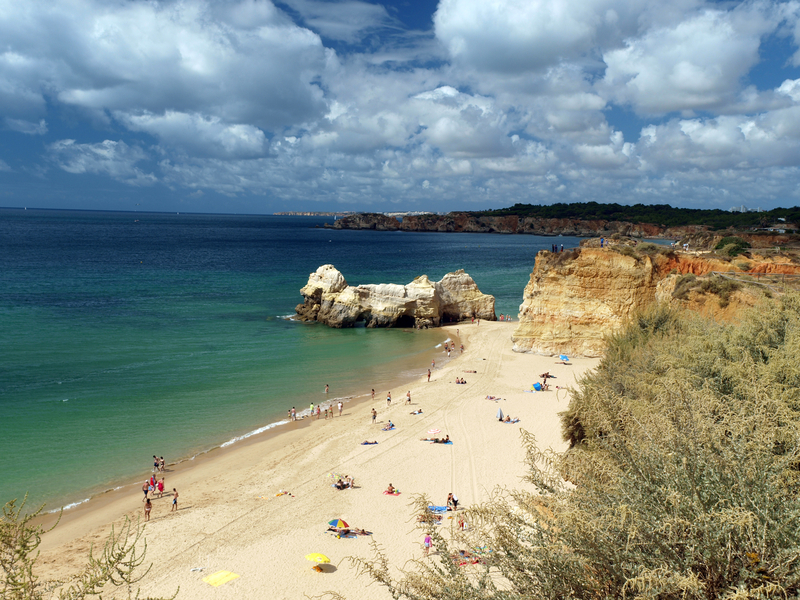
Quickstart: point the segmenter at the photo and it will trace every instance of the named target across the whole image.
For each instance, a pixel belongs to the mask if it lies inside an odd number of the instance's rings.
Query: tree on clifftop
[[[399,578],[391,577],[388,563],[379,551],[375,561],[352,561],[390,591],[393,598],[454,600],[595,599],[606,598],[697,599],[794,598],[800,596],[800,502],[798,496],[800,381],[800,297],[794,294],[745,316],[739,325],[722,325],[659,308],[637,317],[623,332],[610,339],[607,354],[596,370],[584,378],[563,417],[564,433],[572,447],[565,454],[539,450],[532,435],[523,432],[528,464],[527,479],[537,491],[498,491],[490,501],[465,512],[470,530],[442,532],[429,519],[419,525],[433,534],[441,556],[404,566]],[[417,510],[426,510],[426,498],[419,498]]]

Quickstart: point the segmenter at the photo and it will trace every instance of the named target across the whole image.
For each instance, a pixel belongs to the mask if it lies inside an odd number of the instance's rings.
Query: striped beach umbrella
[[[340,519],[335,519],[330,521],[329,520],[328,524],[333,527],[340,528],[349,528],[349,525],[344,521]]]
[[[428,431],[428,434],[432,435],[440,433],[440,429],[432,429]]]

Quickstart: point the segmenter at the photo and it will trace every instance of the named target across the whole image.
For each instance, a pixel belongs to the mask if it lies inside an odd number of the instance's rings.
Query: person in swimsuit
[[[152,505],[150,499],[146,497],[144,504],[144,511],[145,521],[149,521],[151,509],[152,509]]]
[[[173,494],[172,507],[171,512],[173,511],[177,511],[178,499],[178,493],[176,489],[177,488],[173,488]]]
[[[407,399],[407,404],[411,404],[411,394],[410,390],[409,390],[406,395]]]
[[[390,483],[388,486],[386,491],[390,494],[394,494],[396,490],[395,490],[394,486]]]
[[[159,460],[157,456],[155,455],[153,455],[153,462],[154,460],[153,467],[153,471],[154,473],[157,472],[159,464]]]
[[[387,407],[391,406],[391,392],[388,392],[387,395]]]
[[[159,460],[159,470],[160,472],[164,472],[165,470],[165,460],[163,456],[161,456]]]
[[[341,418],[342,414],[343,404],[340,400],[338,403],[338,409],[339,415]]]
[[[142,491],[144,492],[144,497],[146,498],[148,494],[149,490],[149,480],[145,480],[145,481],[142,487]]]
[[[372,412],[372,423],[375,424],[376,422],[377,413],[375,409],[373,407]]]
[[[424,539],[424,556],[428,556],[432,543],[432,540],[430,535],[426,535]]]

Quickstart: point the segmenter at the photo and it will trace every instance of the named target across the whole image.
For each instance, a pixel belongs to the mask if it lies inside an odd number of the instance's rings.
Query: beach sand
[[[151,519],[144,529],[151,572],[141,584],[142,595],[170,595],[180,585],[179,599],[296,599],[335,591],[352,600],[389,598],[389,594],[366,577],[357,577],[346,556],[372,557],[370,540],[380,543],[396,570],[412,558],[422,558],[423,534],[418,530],[409,504],[414,494],[426,493],[435,504],[445,504],[449,492],[455,493],[462,508],[487,500],[497,486],[520,488],[525,469],[519,429],[532,431],[541,447],[563,450],[558,413],[567,408],[568,392],[558,387],[574,387],[578,377],[598,364],[598,359],[573,359],[569,365],[560,364],[557,357],[513,353],[510,338],[516,322],[482,322],[479,326],[466,323],[442,328],[452,336],[458,327],[466,351],[434,371],[429,384],[425,375],[406,389],[392,389],[393,406],[386,408],[386,391],[380,382],[364,382],[364,389],[376,388],[376,401],[346,403],[342,417],[318,421],[242,445],[166,475],[167,490],[179,489],[179,511],[170,513],[172,497],[154,498]],[[120,526],[126,514],[135,519],[142,515],[142,491],[136,487],[100,501],[93,501],[43,537],[39,574],[47,577],[64,576],[84,563],[91,543],[102,544],[112,525]],[[335,518],[374,534],[339,540],[327,531],[327,522]],[[332,488],[329,472],[355,477],[356,489],[342,491]],[[214,588],[202,579],[219,571],[231,571],[240,577]],[[324,573],[315,572],[305,554],[321,552],[332,560]],[[548,392],[526,393],[546,370],[555,377]],[[453,440],[453,446],[419,441],[434,427]],[[522,420],[516,425],[498,423],[497,409]],[[382,494],[389,482],[402,492],[397,497]],[[391,432],[380,430],[390,418],[397,428]],[[378,411],[377,425],[371,423],[372,406]],[[455,377],[464,377],[467,385],[455,385]],[[496,402],[485,399],[488,394],[502,398]],[[413,404],[404,403],[409,388]],[[364,440],[380,442],[376,445],[360,445]],[[408,414],[421,407],[423,415]],[[445,518],[443,528],[454,522]],[[292,493],[276,496],[281,489]]]

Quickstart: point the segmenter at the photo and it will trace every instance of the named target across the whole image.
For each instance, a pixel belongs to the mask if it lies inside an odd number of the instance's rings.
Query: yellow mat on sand
[[[215,587],[217,587],[229,582],[241,576],[229,571],[222,570],[207,576],[208,577],[203,578],[203,581]]]

